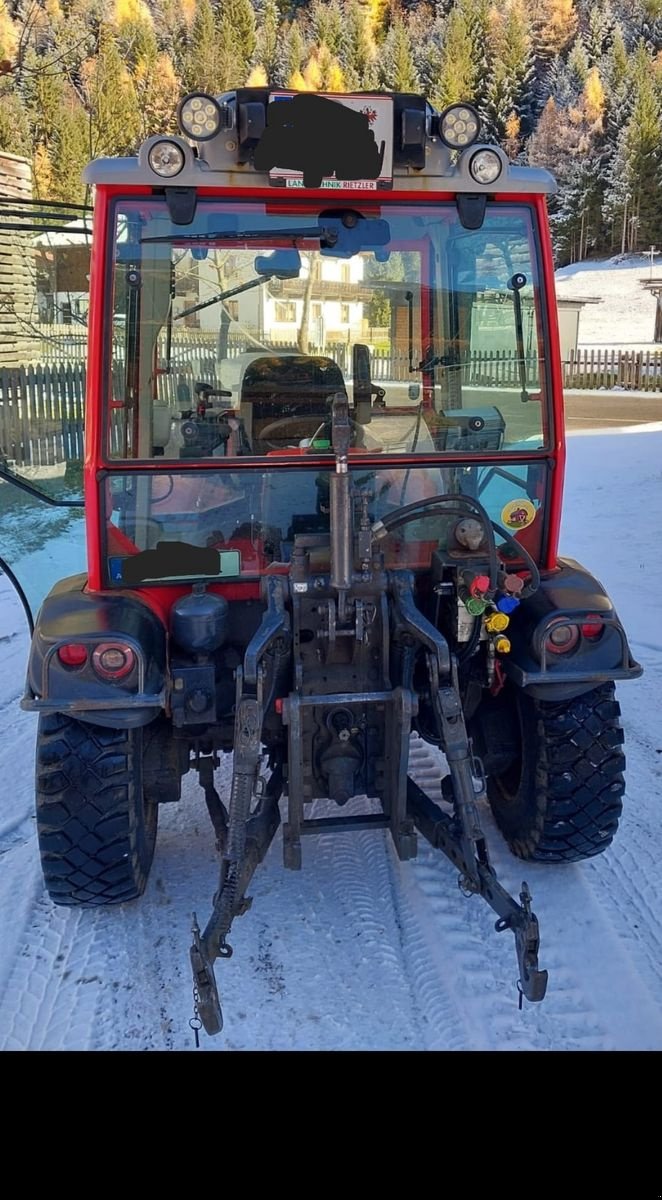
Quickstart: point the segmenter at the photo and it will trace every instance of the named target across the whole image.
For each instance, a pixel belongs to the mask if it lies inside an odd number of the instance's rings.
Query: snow
[[[556,273],[556,291],[559,299],[585,298],[599,298],[599,304],[590,304],[582,309],[579,321],[579,349],[605,349],[658,350],[662,348],[653,341],[655,323],[656,301],[652,294],[645,289],[641,281],[650,279],[650,255],[631,255],[623,258],[619,256],[606,260],[587,260],[560,268]],[[662,278],[662,262],[654,259],[653,278]]]
[[[541,925],[541,965],[551,972],[544,1003],[517,1007],[515,954],[511,934],[495,934],[493,914],[481,900],[461,897],[451,864],[423,843],[417,861],[400,865],[384,833],[306,838],[302,873],[283,871],[279,837],[254,880],[254,908],[233,928],[234,958],[216,968],[227,1026],[219,1039],[202,1038],[203,1049],[637,1049],[662,1049],[662,835],[658,813],[662,786],[662,734],[659,718],[662,666],[659,602],[662,587],[659,530],[662,526],[662,424],[570,436],[562,552],[581,561],[607,585],[646,673],[641,680],[619,685],[628,760],[625,812],[618,838],[605,854],[587,863],[560,867],[523,864],[509,853],[485,810],[483,817],[493,859],[504,884],[515,892],[526,877]],[[216,881],[215,854],[201,791],[188,776],[181,805],[163,807],[154,867],[142,901],[105,910],[56,909],[44,895],[34,830],[32,763],[35,717],[19,710],[28,640],[21,611],[4,577],[0,580],[0,818],[0,1047],[8,1049],[188,1049],[193,1047],[188,953],[191,913],[207,914]],[[417,781],[434,795],[440,783],[436,752],[414,741],[413,766]]]

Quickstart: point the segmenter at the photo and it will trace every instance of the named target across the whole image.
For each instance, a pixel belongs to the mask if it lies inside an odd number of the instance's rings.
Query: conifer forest
[[[131,154],[147,135],[174,130],[177,102],[195,88],[216,93],[247,84],[336,92],[360,90],[421,91],[437,109],[460,100],[474,100],[481,113],[485,140],[501,143],[513,160],[548,167],[559,180],[559,193],[551,203],[555,255],[559,265],[599,254],[645,250],[662,229],[662,0],[443,0],[419,3],[414,0],[25,0],[0,0],[0,151],[26,157],[33,163],[36,196],[77,203],[85,198],[80,170],[92,156]]]

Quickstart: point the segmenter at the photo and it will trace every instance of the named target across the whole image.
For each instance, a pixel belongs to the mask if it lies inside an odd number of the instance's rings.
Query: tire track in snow
[[[466,1012],[472,1031],[471,1048],[496,1047],[524,1049],[564,1047],[582,1049],[634,1048],[644,1049],[662,1045],[662,1013],[623,943],[618,938],[600,897],[595,895],[592,876],[602,868],[606,878],[610,867],[604,857],[601,862],[555,867],[521,862],[509,853],[485,807],[482,816],[493,862],[504,885],[516,896],[523,876],[530,883],[541,928],[540,966],[550,971],[549,989],[543,1005],[527,1005],[519,1012],[514,988],[517,972],[513,935],[496,935],[492,913],[485,904],[463,899],[453,887],[455,872],[443,858],[424,845],[406,882],[406,897],[432,956],[446,973],[446,982],[457,1007]],[[412,773],[419,783],[432,775],[435,760],[444,761],[433,748],[417,742],[412,743]],[[642,1024],[635,1028],[627,1017],[635,997]],[[586,926],[586,940],[577,937],[577,923]],[[431,797],[440,798],[428,787]]]
[[[522,863],[510,856],[484,812],[493,859],[505,885],[516,893],[523,874],[530,881],[542,931],[541,966],[550,968],[550,987],[544,1005],[517,1010],[515,953],[512,935],[496,935],[488,906],[459,895],[454,868],[421,839],[418,860],[401,865],[384,832],[317,836],[305,839],[303,872],[283,872],[279,836],[253,885],[254,911],[233,926],[234,959],[217,967],[227,1026],[221,1038],[203,1040],[206,1049],[281,1048],[578,1048],[655,1048],[661,1020],[612,918],[621,901],[613,893],[613,876],[628,896],[636,862],[628,843],[610,876],[608,855],[584,866],[552,868]],[[190,1048],[191,986],[188,963],[190,914],[194,907],[205,919],[216,882],[215,854],[201,791],[189,777],[181,808],[166,808],[148,892],[141,901],[108,909],[70,910],[55,908],[43,895],[35,838],[8,853],[5,885],[21,881],[23,908],[3,994],[1,1044],[6,1048]],[[412,744],[412,775],[438,801],[442,758],[417,738]],[[642,1030],[628,1028],[627,1013],[637,996]],[[588,982],[603,974],[602,986],[592,997]],[[576,939],[577,920],[586,928],[584,941]],[[647,897],[633,889],[638,911]]]
[[[18,944],[2,997],[2,1030],[0,1037],[0,1049],[89,1049],[91,1044],[104,965],[104,949],[96,943],[94,913],[54,908],[40,886],[31,914]]]

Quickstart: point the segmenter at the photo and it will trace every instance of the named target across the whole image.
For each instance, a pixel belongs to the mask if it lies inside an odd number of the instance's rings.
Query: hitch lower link
[[[257,776],[261,736],[260,701],[256,697],[242,696],[237,708],[233,778],[227,822],[221,822],[222,837],[218,843],[221,854],[220,879],[210,918],[202,934],[194,913],[192,929],[193,941],[190,952],[193,981],[194,1017],[190,1023],[196,1035],[201,1026],[209,1036],[220,1033],[224,1024],[214,972],[214,963],[217,958],[231,958],[233,951],[227,939],[234,918],[247,912],[253,900],[245,894],[256,868],[264,858],[280,824],[279,800],[282,790],[282,768],[276,766],[267,782]]]
[[[436,848],[442,851],[460,872],[458,884],[465,895],[480,894],[499,916],[495,926],[498,933],[509,929],[514,933],[519,970],[518,986],[521,1009],[523,997],[532,1002],[540,1002],[546,994],[548,972],[538,968],[539,936],[538,920],[531,908],[531,896],[527,883],[523,881],[518,903],[499,882],[489,860],[486,841],[479,820],[478,801],[485,798],[485,781],[482,766],[473,755],[464,720],[462,705],[454,669],[452,686],[440,685],[438,663],[433,654],[427,654],[430,689],[440,739],[450,770],[447,787],[441,787],[445,798],[452,801],[454,810],[452,817],[438,806],[409,777],[407,798],[408,812],[421,834]]]

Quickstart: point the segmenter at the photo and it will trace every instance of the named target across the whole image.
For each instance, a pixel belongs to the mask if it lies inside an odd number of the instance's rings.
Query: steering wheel
[[[325,426],[330,427],[330,420],[318,421],[313,430],[309,428],[302,433],[302,423],[310,419],[306,417],[286,417],[266,425],[258,436],[258,440],[265,443],[271,449],[283,449],[282,443],[275,444],[270,440],[279,428],[285,428],[293,423],[299,424],[299,433],[291,435],[299,441],[305,438],[313,439]],[[360,423],[354,421],[350,418],[349,422],[352,433],[351,443],[354,448],[362,442],[358,439],[363,439],[365,435],[365,426]],[[367,451],[378,452],[383,449],[382,445],[375,440],[375,446],[360,446]],[[314,453],[314,447],[308,446],[307,452]],[[311,418],[309,422],[316,421],[318,418]]]

